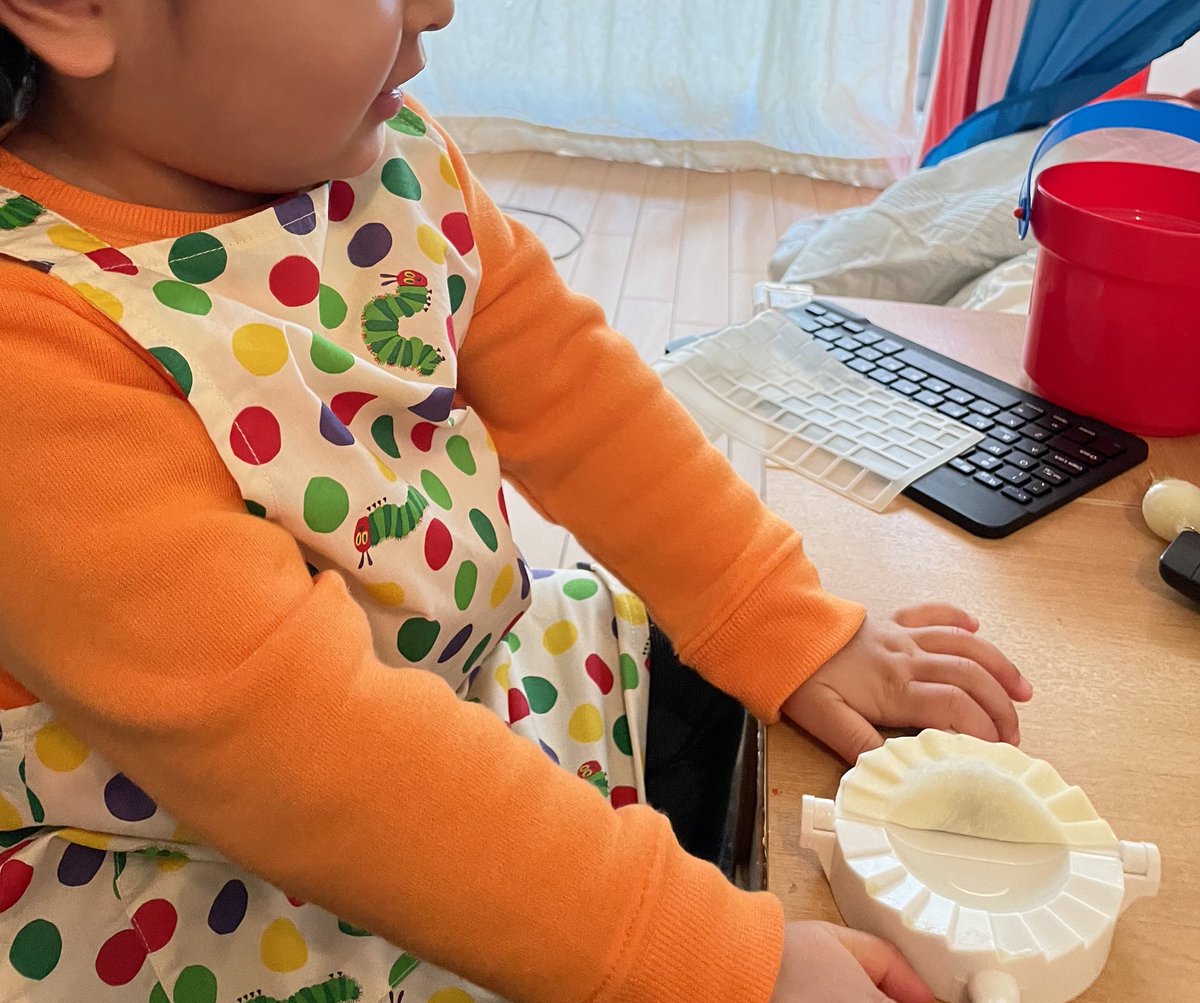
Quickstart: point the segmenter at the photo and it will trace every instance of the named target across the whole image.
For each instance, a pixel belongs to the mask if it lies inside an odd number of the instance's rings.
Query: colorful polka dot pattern
[[[469,700],[484,704],[551,759],[618,807],[639,801],[644,720],[645,608],[615,584],[593,573],[531,573],[512,543],[494,443],[473,412],[456,409],[457,352],[468,327],[480,273],[474,236],[455,173],[436,133],[407,109],[388,126],[393,137],[376,175],[297,195],[239,223],[138,248],[116,250],[49,214],[37,215],[20,230],[80,295],[142,343],[201,417],[246,498],[246,517],[275,520],[298,538],[312,574],[330,568],[347,577],[392,663],[437,670]],[[51,719],[31,734],[24,760],[10,777],[0,754],[0,848],[0,888],[0,916],[12,936],[7,961],[31,986],[44,986],[51,999],[121,990],[152,1003],[207,1003],[257,992],[230,958],[252,959],[262,999],[286,999],[309,987],[379,999],[401,985],[406,1003],[483,1003],[494,998],[302,901],[285,899],[230,865],[199,868],[180,849],[187,835],[132,778],[112,770],[70,732]],[[378,351],[363,330],[366,306],[389,297],[389,348]],[[92,815],[55,814],[67,791],[91,783]],[[92,910],[120,893],[129,903],[110,913]],[[34,831],[32,841],[5,843],[6,835]],[[68,971],[81,991],[59,992]],[[30,216],[34,210],[18,203],[8,215]],[[0,192],[0,231],[10,205]],[[67,828],[26,831],[31,822]]]
[[[372,954],[372,977],[405,987],[406,1001],[492,999],[408,955],[383,946],[368,931],[269,889],[230,867],[187,878],[187,858],[175,850],[148,848],[138,855],[159,874],[150,890],[130,906],[129,919],[99,929],[81,954],[69,910],[42,915],[30,895],[40,865],[51,868],[46,878],[65,893],[109,896],[127,871],[125,852],[113,852],[105,836],[60,830],[55,853],[42,865],[34,858],[0,859],[0,913],[17,920],[9,964],[33,984],[54,985],[50,977],[68,962],[111,989],[132,988],[149,978],[151,1001],[216,1000],[230,973],[224,955],[254,958],[264,982],[280,1001],[306,987],[323,984],[332,970],[357,980],[367,974],[350,964],[360,944]],[[591,572],[525,572],[532,585],[534,614],[514,624],[497,647],[467,626],[452,633],[430,619],[408,618],[399,633],[397,647],[416,659],[470,650],[466,664],[471,683],[467,696],[497,711],[516,733],[534,742],[547,758],[574,773],[617,808],[639,802],[641,748],[644,743],[645,693],[638,667],[644,660],[649,639],[637,601],[608,578]],[[44,777],[67,779],[97,759],[88,746],[51,718],[33,732],[28,746]],[[116,772],[102,787],[103,800],[115,820],[156,818],[158,806],[128,778]],[[516,589],[517,571],[508,566],[491,583],[481,580],[473,561],[451,562],[461,604],[478,591]],[[378,594],[389,602],[404,601],[399,584],[384,583]],[[171,967],[176,945],[188,945],[188,964],[180,970]],[[193,841],[197,838],[172,822],[172,838]],[[198,965],[192,944],[209,944]],[[250,942],[250,953],[219,946]],[[197,898],[195,880],[206,882],[207,891]],[[620,624],[616,639],[609,629],[610,618]]]
[[[514,626],[472,679],[468,696],[500,712],[514,732],[536,742],[548,758],[591,783],[615,808],[639,802],[647,688],[637,666],[648,658],[648,623],[631,612],[629,619],[613,617],[619,596],[629,611],[636,610],[636,600],[601,573],[534,570],[530,575],[534,600],[531,612]],[[610,621],[620,625],[611,631]]]
[[[254,514],[285,526],[324,568],[336,569],[354,581],[359,600],[371,605],[375,627],[396,638],[393,662],[437,671],[457,687],[530,602],[528,581],[510,534],[494,446],[476,415],[456,408],[457,353],[480,277],[478,250],[457,177],[439,135],[407,109],[390,124],[390,141],[373,174],[287,198],[248,219],[158,243],[118,251],[51,215],[35,223],[62,260],[55,271],[78,276],[75,288],[145,345],[204,421]]]

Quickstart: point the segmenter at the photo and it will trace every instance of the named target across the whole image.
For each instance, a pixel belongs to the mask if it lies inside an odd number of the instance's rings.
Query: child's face
[[[276,193],[309,186],[331,177],[361,174],[378,158],[383,142],[382,124],[400,110],[396,89],[424,66],[420,34],[446,26],[454,14],[454,0],[101,0],[90,7],[99,20],[91,29],[111,46],[112,66],[98,76],[55,75],[71,106],[91,107],[98,120],[83,127],[103,131],[96,138],[116,143],[139,156],[219,186],[247,192]]]

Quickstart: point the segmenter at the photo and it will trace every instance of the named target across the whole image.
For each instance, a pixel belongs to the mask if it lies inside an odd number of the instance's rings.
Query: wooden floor
[[[585,235],[578,249],[557,264],[570,286],[600,301],[615,328],[629,337],[647,360],[660,356],[668,340],[705,332],[751,317],[753,285],[766,278],[766,266],[779,237],[797,220],[868,202],[878,193],[803,177],[755,172],[720,174],[529,153],[473,155],[467,159],[495,201],[539,233],[553,255],[569,252],[579,239],[571,229],[552,219],[514,209],[550,213],[569,221]],[[564,530],[548,526],[519,498],[509,502],[515,537],[533,566],[562,566],[582,556]]]
[[[876,193],[797,176],[750,172],[719,174],[529,153],[477,155],[469,159],[475,172],[498,203],[561,215],[585,233],[584,243],[576,253],[560,262],[560,271],[572,287],[599,300],[616,328],[630,337],[648,359],[658,355],[666,341],[749,318],[753,285],[765,277],[766,265],[780,235],[798,219],[858,205]],[[514,216],[537,231],[554,254],[569,250],[578,238],[564,225],[542,217],[514,212]]]

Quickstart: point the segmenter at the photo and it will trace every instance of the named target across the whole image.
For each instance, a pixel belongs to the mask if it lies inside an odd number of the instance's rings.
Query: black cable
[[[550,219],[560,223],[570,229],[577,237],[576,243],[567,251],[561,254],[553,256],[553,260],[558,261],[571,256],[581,248],[585,240],[585,234],[580,228],[568,220],[551,212],[529,208],[507,205],[500,205],[501,211],[512,214],[528,214]]]

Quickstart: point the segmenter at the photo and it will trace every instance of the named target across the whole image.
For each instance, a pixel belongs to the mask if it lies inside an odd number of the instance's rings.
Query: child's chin
[[[365,132],[353,142],[338,159],[334,176],[343,178],[356,177],[367,172],[377,163],[383,152],[385,142],[386,124],[381,124],[374,128]]]

